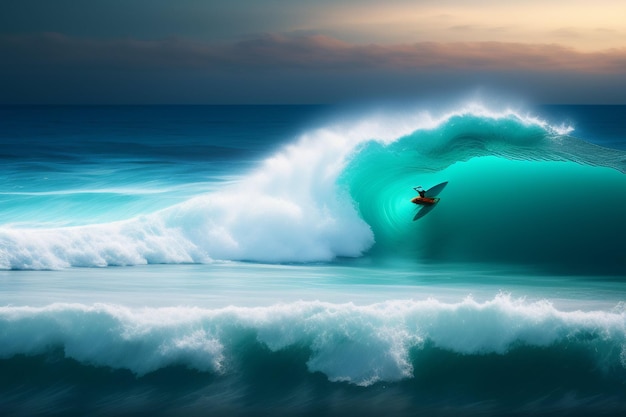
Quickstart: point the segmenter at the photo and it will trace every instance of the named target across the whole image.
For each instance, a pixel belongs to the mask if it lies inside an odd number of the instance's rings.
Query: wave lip
[[[263,162],[257,169],[214,191],[198,195],[182,203],[148,214],[118,222],[59,228],[30,228],[6,225],[0,228],[0,269],[54,269],[79,266],[133,265],[151,263],[200,263],[222,260],[266,262],[323,262],[342,257],[359,257],[381,246],[396,250],[386,239],[385,234],[395,234],[395,241],[405,239],[402,231],[410,226],[402,219],[414,217],[397,208],[411,198],[409,193],[421,176],[440,173],[460,163],[483,157],[494,157],[514,161],[563,161],[594,167],[608,167],[626,173],[626,158],[623,152],[601,148],[569,136],[572,127],[551,125],[541,119],[510,110],[492,111],[480,104],[472,104],[438,116],[425,111],[363,117],[355,122],[343,122],[310,131]],[[32,224],[26,218],[20,224]]]
[[[231,307],[215,310],[195,308],[154,308],[134,309],[113,305],[54,304],[44,307],[0,307],[0,330],[6,337],[0,349],[0,357],[41,354],[52,347],[62,347],[66,357],[91,365],[128,369],[140,376],[173,365],[184,365],[192,369],[222,375],[240,372],[235,357],[242,348],[236,341],[251,332],[260,344],[275,352],[295,346],[306,346],[311,352],[306,364],[309,372],[321,372],[331,381],[367,386],[381,381],[392,382],[411,378],[422,371],[414,368],[411,354],[419,356],[426,344],[459,355],[481,356],[493,354],[504,357],[522,346],[545,348],[565,342],[572,350],[581,349],[594,359],[598,368],[626,375],[626,315],[623,309],[612,311],[560,311],[547,301],[528,302],[503,294],[482,303],[469,298],[457,303],[444,303],[434,299],[420,301],[400,300],[363,306],[317,302],[300,302],[256,308]]]

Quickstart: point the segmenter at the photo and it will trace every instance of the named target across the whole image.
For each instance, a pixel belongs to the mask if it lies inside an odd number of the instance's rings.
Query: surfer
[[[411,201],[416,204],[421,205],[431,205],[436,203],[436,202],[440,200],[437,198],[433,198],[429,196],[427,196],[427,193],[431,190],[424,190],[421,185],[417,187],[414,187],[414,190],[418,192],[419,196],[420,197],[414,197]]]
[[[436,197],[443,189],[447,185],[447,181],[446,181],[428,189],[429,190],[424,190],[422,186],[418,186],[413,188],[419,195],[418,197],[414,197],[411,202],[422,207],[413,219],[416,220],[430,211],[435,204],[439,202],[440,198]]]

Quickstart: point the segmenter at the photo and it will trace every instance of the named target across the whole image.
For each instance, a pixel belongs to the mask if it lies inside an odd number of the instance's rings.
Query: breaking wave
[[[6,359],[21,355],[40,355],[58,348],[64,357],[87,365],[130,370],[139,377],[172,366],[182,366],[202,372],[225,376],[242,372],[250,365],[241,360],[241,349],[282,351],[296,347],[308,352],[302,359],[310,373],[321,372],[330,381],[366,386],[379,382],[392,382],[419,377],[421,372],[420,355],[431,354],[434,349],[452,354],[492,360],[531,348],[549,349],[554,346],[567,345],[569,351],[592,360],[596,370],[626,378],[626,314],[619,306],[613,311],[561,311],[546,301],[529,302],[502,294],[489,301],[479,302],[469,298],[457,303],[446,303],[431,299],[421,301],[397,300],[372,305],[336,304],[320,302],[296,302],[265,307],[233,307],[210,309],[178,307],[164,308],[134,308],[105,304],[54,304],[43,307],[0,307],[0,331],[4,335],[0,357]],[[532,354],[542,356],[541,350]]]
[[[118,222],[54,228],[4,225],[0,229],[0,269],[54,269],[79,266],[133,265],[151,263],[204,263],[216,260],[237,260],[263,262],[315,262],[347,257],[399,255],[417,259],[535,262],[557,267],[577,259],[576,268],[588,269],[598,265],[612,273],[626,270],[623,214],[626,210],[626,155],[621,151],[607,149],[573,138],[569,126],[552,126],[541,120],[512,111],[494,112],[476,105],[437,117],[427,112],[365,117],[360,120],[333,124],[307,133],[266,160],[256,170],[215,191],[200,194],[178,205]],[[412,222],[414,206],[409,202],[415,185],[431,185],[446,180],[450,182],[436,210],[421,222]],[[590,197],[602,196],[601,204],[588,203]]]

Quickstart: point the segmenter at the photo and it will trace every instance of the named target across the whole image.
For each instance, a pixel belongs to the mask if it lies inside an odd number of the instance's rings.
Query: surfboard
[[[414,204],[423,205],[433,205],[437,203],[440,199],[439,198],[435,198],[423,197],[417,196],[419,197],[415,197],[410,201],[414,203]]]
[[[424,216],[432,210],[440,200],[440,199],[436,197],[446,186],[449,182],[447,181],[436,185],[432,187],[425,191],[425,197],[418,196],[413,198],[411,201],[413,203],[421,206],[421,209],[414,215],[413,221],[417,220]]]
[[[425,205],[427,206],[422,206],[422,207],[415,215],[413,219],[413,221],[415,221],[426,215],[428,213],[436,206],[434,205]]]
[[[435,197],[445,188],[448,183],[448,181],[446,181],[436,185],[425,191],[425,196],[429,198],[433,198]]]

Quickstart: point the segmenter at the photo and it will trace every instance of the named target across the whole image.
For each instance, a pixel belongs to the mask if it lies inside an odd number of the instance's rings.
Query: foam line
[[[0,351],[0,357],[9,358],[18,354],[35,355],[56,347],[63,347],[66,357],[92,365],[125,368],[141,375],[175,364],[183,364],[192,369],[219,374],[235,372],[232,359],[241,346],[234,344],[240,334],[252,331],[259,342],[275,352],[294,346],[308,346],[312,352],[306,364],[310,372],[322,372],[330,381],[343,381],[366,386],[379,381],[397,381],[411,377],[421,369],[413,369],[410,352],[429,343],[438,348],[464,355],[506,354],[520,346],[546,347],[566,341],[573,347],[587,349],[594,357],[599,368],[626,367],[626,315],[623,310],[607,311],[560,311],[547,301],[529,302],[502,294],[482,303],[469,298],[456,303],[446,303],[433,299],[419,301],[399,300],[370,305],[338,304],[319,302],[298,302],[255,308],[231,307],[215,310],[183,307],[133,309],[116,305],[54,304],[41,308],[8,306],[0,308],[0,331],[4,336]]]

